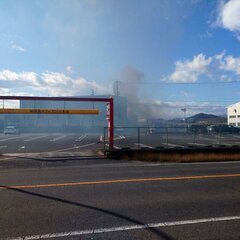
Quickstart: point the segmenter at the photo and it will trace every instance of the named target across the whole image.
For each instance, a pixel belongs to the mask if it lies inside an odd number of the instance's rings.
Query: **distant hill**
[[[218,116],[211,114],[200,113],[198,114],[197,114],[193,116],[186,118],[186,122],[191,123],[197,123],[201,124],[203,123],[214,124],[221,123],[226,124],[227,122],[227,118],[223,116]]]

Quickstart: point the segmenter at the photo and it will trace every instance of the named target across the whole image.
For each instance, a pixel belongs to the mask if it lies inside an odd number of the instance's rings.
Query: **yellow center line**
[[[9,189],[13,188],[17,189],[38,188],[60,187],[76,186],[87,185],[105,184],[122,183],[124,183],[143,182],[160,181],[169,181],[184,180],[205,179],[229,178],[232,177],[240,177],[240,174],[223,174],[219,175],[212,175],[194,176],[190,176],[170,177],[150,178],[140,178],[126,179],[108,180],[96,181],[76,182],[63,183],[45,184],[26,185],[0,186],[0,190],[5,189]]]

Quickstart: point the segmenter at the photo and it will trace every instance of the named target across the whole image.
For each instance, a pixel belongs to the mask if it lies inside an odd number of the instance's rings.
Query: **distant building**
[[[233,104],[227,107],[227,115],[228,125],[230,125],[236,127],[240,127],[240,102]]]

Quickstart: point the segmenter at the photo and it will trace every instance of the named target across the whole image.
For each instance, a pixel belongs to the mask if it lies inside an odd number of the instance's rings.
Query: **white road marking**
[[[240,161],[221,161],[219,162],[192,162],[186,163],[188,162],[182,163],[173,163],[175,162],[169,163],[163,163],[165,162],[159,163],[148,163],[140,165],[141,164],[137,165],[139,164],[135,165],[131,165],[134,167],[136,166],[137,168],[138,166],[145,167],[164,166],[162,165],[167,166],[165,165],[169,166],[173,166],[177,165],[176,166],[180,164],[181,165],[211,165],[228,164],[240,164]]]
[[[25,146],[22,146],[18,148],[18,152],[19,151],[23,149],[25,149]]]
[[[218,137],[213,136],[211,137],[205,137],[199,136],[199,139],[207,141],[211,142],[210,143],[214,140],[218,140],[220,138]]]
[[[227,143],[220,143],[220,145],[232,146],[236,144],[232,143],[234,144]],[[218,144],[219,144],[219,143],[218,142]]]
[[[86,135],[81,135],[78,139],[74,140],[79,142],[82,141],[85,137],[86,139]]]
[[[120,135],[117,137],[113,139],[115,140],[119,140],[126,139],[126,137],[124,136],[120,136]]]
[[[162,143],[160,144],[166,145],[172,147],[185,147],[182,145],[175,144],[169,143]]]
[[[14,139],[23,138],[25,136],[19,136],[17,137],[12,137],[4,139],[0,139],[0,143],[1,142]]]
[[[9,147],[6,145],[3,146],[0,146],[0,149]]]
[[[66,137],[65,134],[64,136],[60,136],[50,140],[52,142],[53,142],[57,141]]]
[[[35,140],[46,137],[48,135],[43,135],[41,136],[35,137],[28,139],[24,140],[24,142],[32,141]]]
[[[51,238],[68,237],[85,235],[96,234],[114,232],[126,231],[143,229],[150,228],[154,228],[165,227],[174,226],[189,225],[194,224],[209,223],[216,222],[229,221],[240,220],[240,216],[228,216],[226,217],[206,218],[202,219],[188,220],[169,222],[152,223],[148,224],[140,225],[128,225],[119,227],[105,228],[95,229],[83,230],[67,232],[55,233],[51,233],[38,235],[24,236],[13,238],[8,238],[5,240],[26,240],[47,239]]]
[[[69,148],[56,150],[54,151],[49,151],[52,152],[59,152],[71,150],[75,149],[82,148],[94,145],[97,143],[88,143],[90,144],[80,145],[74,145],[73,147]]]
[[[152,149],[153,147],[148,145],[142,144],[134,143],[137,147],[139,145],[141,147],[148,148]]]
[[[129,137],[121,136],[117,136],[119,137],[115,137],[114,140],[121,140],[133,137],[135,136],[127,136]],[[105,142],[108,142],[108,138],[106,135]],[[137,136],[136,134],[135,138]]]
[[[195,143],[186,143],[190,145],[202,146],[206,146],[208,144]]]

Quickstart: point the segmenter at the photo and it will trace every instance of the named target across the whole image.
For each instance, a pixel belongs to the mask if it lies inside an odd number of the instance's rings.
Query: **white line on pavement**
[[[18,151],[20,151],[26,148],[24,147],[26,146],[22,146],[18,148]]]
[[[148,148],[152,149],[153,147],[148,145],[142,144],[134,143],[136,146],[140,145],[138,146]]]
[[[77,236],[103,233],[116,232],[123,231],[136,230],[150,228],[155,228],[173,226],[189,225],[193,224],[208,223],[214,222],[229,221],[240,220],[240,216],[229,216],[225,217],[209,218],[202,219],[188,220],[169,222],[152,223],[148,224],[140,225],[130,225],[118,227],[106,228],[94,229],[66,232],[56,233],[52,233],[37,235],[28,236],[24,236],[13,238],[7,238],[7,240],[26,240],[47,239],[51,238],[68,237]]]
[[[90,144],[81,145],[77,146],[79,145],[74,145],[73,147],[69,148],[56,150],[54,151],[49,151],[52,152],[59,152],[71,150],[76,149],[82,148],[94,145],[96,145],[96,143],[88,143]]]
[[[208,144],[195,143],[186,143],[190,145],[202,146],[206,146]]]
[[[231,146],[235,145],[235,143],[231,143],[233,144],[229,143],[221,142],[220,145]],[[219,143],[215,144],[218,145],[219,145]],[[236,142],[236,144],[237,144],[237,143]]]
[[[0,146],[0,149],[9,147],[6,145],[3,146]]]
[[[1,142],[14,139],[23,138],[25,136],[19,136],[17,137],[12,137],[4,139],[1,139],[0,142]]]
[[[43,135],[41,136],[40,136],[28,139],[24,140],[24,142],[32,141],[35,140],[46,137],[48,135]]]
[[[82,141],[85,137],[86,139],[86,135],[81,135],[78,139],[74,140],[79,142]]]
[[[65,134],[64,136],[60,136],[50,140],[52,142],[53,142],[57,141],[66,137]]]
[[[166,145],[172,147],[185,147],[182,145],[175,144],[169,143],[163,143],[161,144]]]

